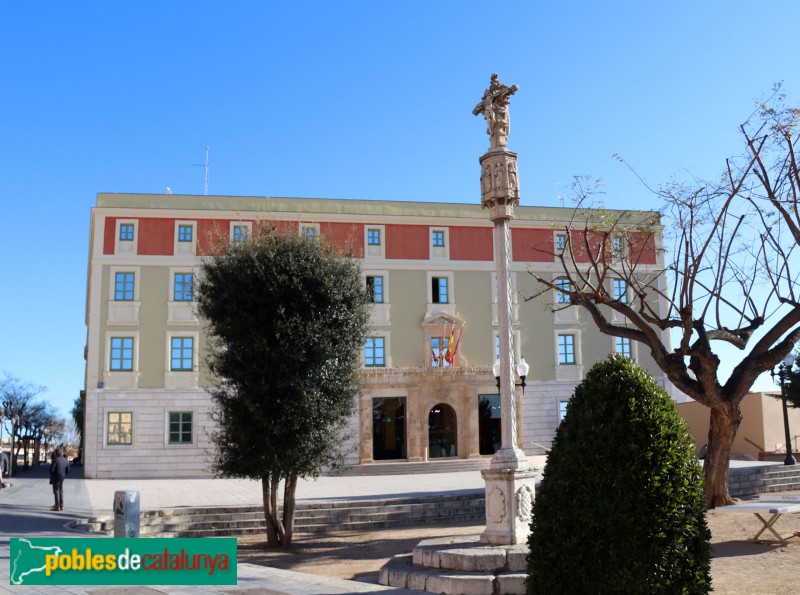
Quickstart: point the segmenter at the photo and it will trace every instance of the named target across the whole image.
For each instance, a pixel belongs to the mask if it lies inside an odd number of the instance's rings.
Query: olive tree
[[[731,504],[727,475],[732,444],[742,417],[740,403],[760,374],[776,366],[800,339],[800,286],[798,282],[798,243],[800,239],[800,215],[797,204],[800,184],[797,149],[800,110],[785,106],[777,93],[740,127],[743,155],[726,160],[720,180],[674,182],[655,191],[666,201],[662,216],[632,218],[630,213],[612,217],[601,211],[576,211],[576,219],[564,226],[567,246],[555,256],[568,283],[532,273],[543,286],[569,295],[559,307],[584,307],[602,333],[640,342],[649,352],[655,363],[679,390],[710,409],[710,427],[705,465],[705,494],[708,507]],[[720,344],[732,346],[741,352],[726,379],[721,373]],[[642,255],[649,250],[663,250],[665,266],[660,270],[644,265]],[[613,280],[621,280],[627,292],[614,295]],[[586,200],[591,191],[579,185],[577,200]]]
[[[215,445],[214,467],[223,476],[260,479],[262,487],[268,546],[289,546],[292,540],[295,494],[298,477],[317,476],[323,466],[341,463],[342,433],[357,401],[360,351],[363,347],[369,311],[368,300],[357,262],[342,256],[320,238],[306,238],[293,234],[280,234],[266,226],[258,227],[247,241],[228,243],[205,261],[197,288],[197,308],[206,324],[210,344],[206,362],[213,377],[211,392],[218,429],[213,437]],[[277,498],[283,480],[283,511],[280,515]]]

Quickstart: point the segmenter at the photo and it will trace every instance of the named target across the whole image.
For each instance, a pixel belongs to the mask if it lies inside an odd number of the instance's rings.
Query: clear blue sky
[[[614,208],[661,206],[611,154],[622,153],[648,182],[657,184],[687,170],[700,177],[715,177],[727,157],[742,151],[736,128],[754,110],[754,102],[780,80],[794,103],[800,98],[797,34],[800,6],[796,0],[703,2],[428,2],[264,2],[176,1],[125,2],[3,2],[0,6],[0,176],[2,272],[0,287],[0,369],[49,388],[45,396],[66,413],[83,386],[89,217],[97,192],[204,193],[203,150],[210,145],[210,194],[224,194],[463,202],[479,202],[479,156],[489,147],[483,120],[470,114],[494,72],[521,89],[512,99],[509,148],[518,152],[523,204],[556,206],[575,173],[606,179],[605,205]]]

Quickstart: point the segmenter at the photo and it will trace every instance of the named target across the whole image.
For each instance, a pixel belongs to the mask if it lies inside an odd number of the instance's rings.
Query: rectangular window
[[[193,371],[193,337],[172,337],[171,342],[171,371]]]
[[[178,232],[178,242],[192,242],[193,238],[193,226],[189,225],[179,225]]]
[[[174,286],[173,301],[179,302],[189,302],[193,301],[193,273],[175,273],[174,278]]]
[[[574,346],[574,335],[558,335],[558,361],[559,365],[572,365],[576,364]]]
[[[375,246],[381,246],[381,229],[367,229],[367,241],[368,245]]]
[[[613,284],[614,299],[619,301],[621,303],[627,303],[627,284],[625,280],[621,279],[614,279]]]
[[[112,337],[110,343],[110,371],[133,371],[133,345],[134,339],[131,337]]]
[[[115,301],[134,301],[134,286],[135,274],[131,272],[119,272],[115,274]]]
[[[567,238],[566,234],[559,233],[555,235],[555,251],[557,255],[563,253],[566,248]]]
[[[169,412],[169,444],[192,444],[192,420],[193,414],[190,412]]]
[[[451,367],[451,363],[446,360],[446,356],[449,345],[449,337],[435,337],[431,339],[431,347],[432,367],[436,368],[438,367],[447,368]]]
[[[621,256],[624,250],[625,244],[623,236],[617,235],[611,238],[612,252],[614,256]]]
[[[567,411],[568,401],[560,401],[559,404],[559,422],[563,421],[566,415]]]
[[[368,337],[365,342],[365,367],[385,367],[385,337]]]
[[[247,226],[241,225],[234,225],[233,228],[232,242],[243,242],[247,240],[248,230]]]
[[[571,283],[569,279],[565,277],[555,279],[555,284],[557,289],[556,294],[556,303],[561,304],[567,304],[571,302],[569,293],[571,292]]]
[[[615,352],[629,358],[632,356],[631,349],[631,341],[629,338],[621,337],[615,337]]]
[[[132,445],[132,412],[108,412],[107,439],[107,445]]]
[[[317,231],[315,227],[309,225],[301,226],[301,237],[313,239],[316,235]]]
[[[445,247],[444,231],[432,231],[432,247]]]
[[[447,277],[432,277],[432,303],[448,303],[448,294]]]
[[[134,224],[120,224],[119,232],[120,234],[119,241],[134,241]]]
[[[367,276],[366,279],[367,292],[368,292],[371,303],[384,303],[383,284],[383,276]]]

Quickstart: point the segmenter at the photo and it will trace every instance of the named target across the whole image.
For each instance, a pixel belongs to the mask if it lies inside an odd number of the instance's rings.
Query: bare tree
[[[16,470],[16,460],[22,445],[16,440],[21,430],[27,430],[33,416],[38,415],[41,404],[34,401],[36,397],[45,391],[45,387],[24,382],[6,371],[0,379],[0,405],[4,410],[6,418],[11,419],[11,458],[12,472]],[[16,444],[17,452],[13,450]]]
[[[744,148],[743,155],[729,160],[719,181],[674,182],[656,191],[665,201],[662,229],[660,213],[644,216],[626,212],[612,219],[602,210],[576,209],[574,219],[564,227],[565,250],[551,250],[564,272],[560,280],[530,272],[544,286],[565,296],[556,307],[585,307],[601,332],[641,343],[648,348],[656,364],[679,390],[710,409],[710,426],[705,464],[705,495],[709,508],[731,503],[727,475],[732,444],[742,418],[740,403],[760,374],[776,366],[800,339],[800,302],[797,253],[800,240],[800,217],[797,204],[800,181],[796,149],[800,110],[786,107],[777,91],[740,127]],[[729,344],[742,352],[728,379],[720,377],[719,344]],[[662,250],[661,237],[668,246],[661,271],[650,264],[652,250]],[[593,190],[577,178],[576,199],[583,205]]]

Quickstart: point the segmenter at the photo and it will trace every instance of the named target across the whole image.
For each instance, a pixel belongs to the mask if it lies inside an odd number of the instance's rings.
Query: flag
[[[437,363],[440,368],[443,364],[444,358],[444,349],[445,335],[446,329],[444,326],[439,346],[439,351]]]
[[[444,356],[445,360],[452,366],[454,359],[455,352],[452,350],[454,343],[454,336],[455,324],[454,322],[452,327],[448,343],[446,352]]]
[[[463,333],[463,326],[462,326],[452,354],[452,360],[455,361],[455,357],[457,353],[460,343],[461,337]],[[452,337],[451,340],[452,342]]]

